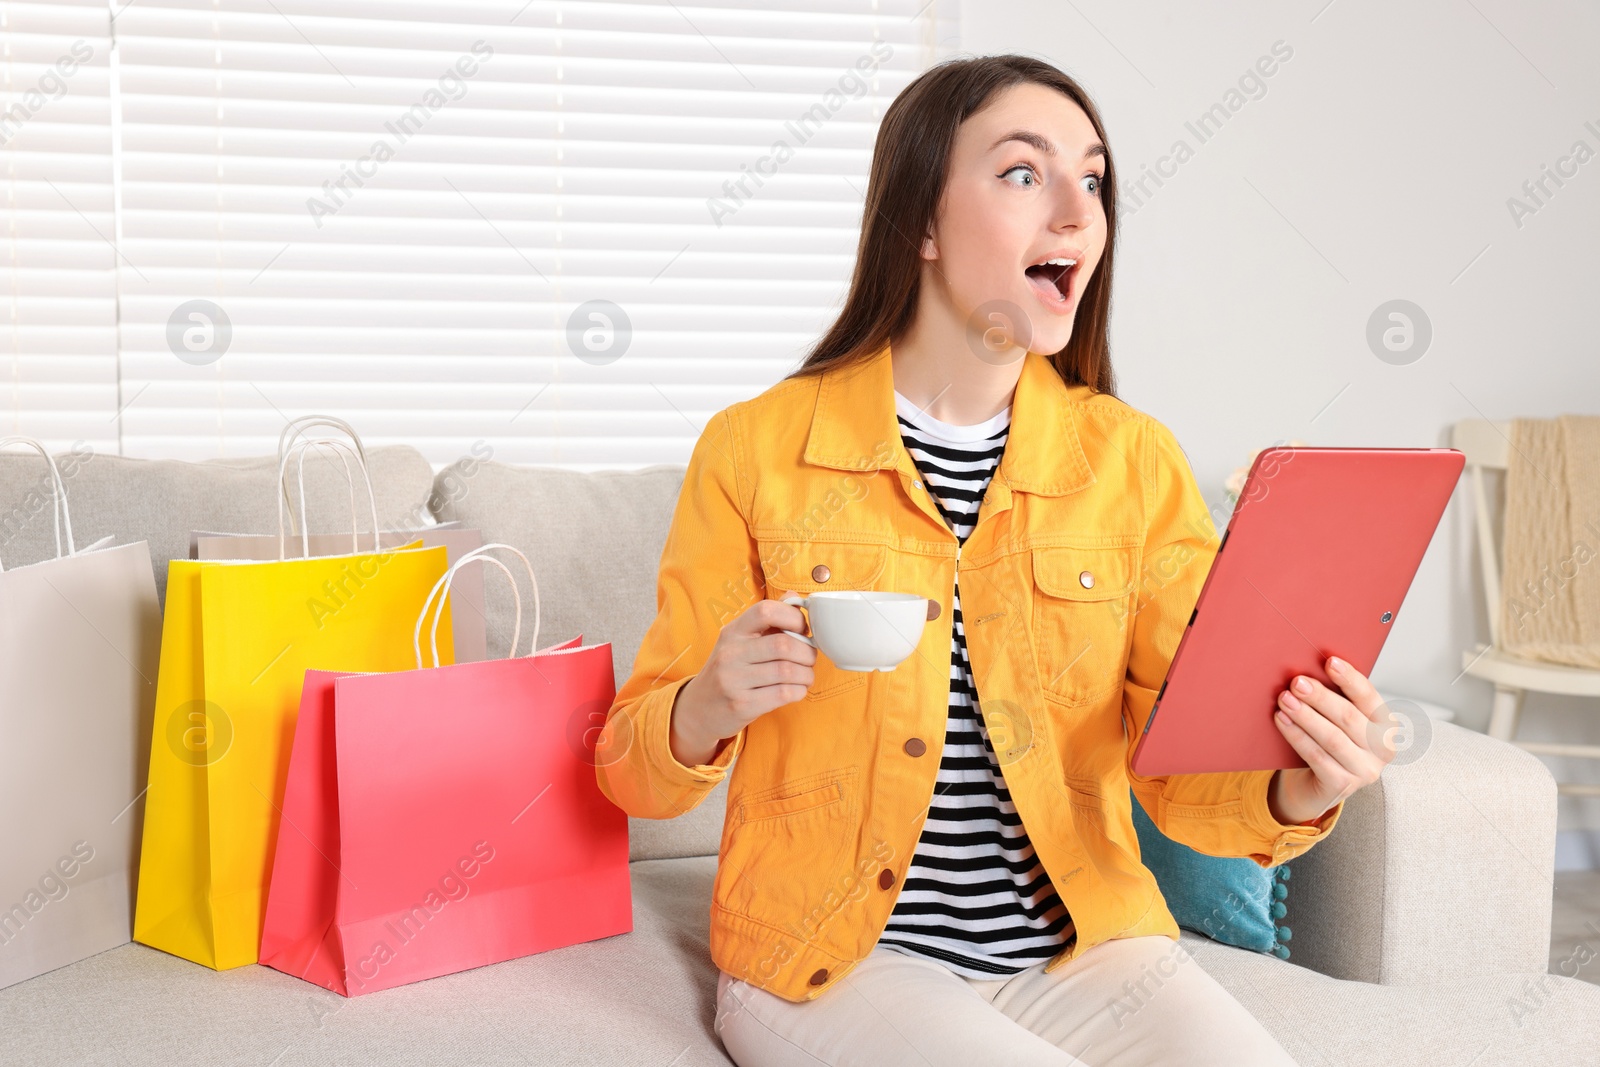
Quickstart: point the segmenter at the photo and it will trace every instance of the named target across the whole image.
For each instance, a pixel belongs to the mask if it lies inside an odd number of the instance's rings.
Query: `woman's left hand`
[[[1370,680],[1346,662],[1331,656],[1324,666],[1342,694],[1307,676],[1296,676],[1289,690],[1280,692],[1274,719],[1282,735],[1307,763],[1308,767],[1277,770],[1268,789],[1269,809],[1278,821],[1287,824],[1310,824],[1335,805],[1378,778],[1382,770],[1395,757],[1395,749],[1386,742],[1396,724]]]

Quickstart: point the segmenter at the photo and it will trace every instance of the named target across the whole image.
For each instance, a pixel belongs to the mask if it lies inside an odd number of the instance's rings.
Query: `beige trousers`
[[[1015,975],[994,980],[968,979],[931,960],[878,946],[837,985],[811,1002],[793,1003],[719,971],[715,1028],[729,1056],[741,1067],[956,1067],[1172,1067],[1294,1067],[1295,1062],[1275,1039],[1175,941],[1162,935],[1110,939],[1047,975],[1044,961]]]

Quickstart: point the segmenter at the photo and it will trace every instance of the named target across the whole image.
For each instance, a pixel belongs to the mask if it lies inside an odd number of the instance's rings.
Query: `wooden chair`
[[[1496,533],[1504,530],[1503,506],[1497,506],[1487,493],[1485,471],[1504,473],[1508,465],[1510,423],[1466,419],[1453,426],[1452,446],[1463,452],[1475,499],[1477,538],[1491,641],[1462,653],[1464,672],[1492,683],[1495,688],[1488,734],[1536,754],[1600,758],[1600,745],[1514,740],[1524,695],[1528,691],[1586,697],[1600,697],[1600,671],[1523,659],[1500,649],[1502,551]],[[1600,784],[1558,783],[1560,793],[1600,796]]]

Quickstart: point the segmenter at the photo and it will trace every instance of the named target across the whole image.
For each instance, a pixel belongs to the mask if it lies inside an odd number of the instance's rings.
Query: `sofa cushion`
[[[1297,1063],[1309,1065],[1380,1064],[1386,1067],[1431,1067],[1442,1064],[1513,1067],[1593,1064],[1600,1045],[1600,987],[1577,979],[1549,974],[1490,974],[1434,984],[1382,985],[1336,979],[1274,956],[1231,947],[1184,930],[1180,940],[1197,962],[1272,1032]],[[1472,930],[1459,930],[1460,937],[1473,937]]]
[[[218,973],[136,943],[127,945],[0,991],[8,1061],[48,1067],[98,1062],[124,1067],[247,1064],[355,1063],[408,1066],[440,1063],[730,1065],[713,1029],[717,970],[709,955],[709,909],[716,859],[691,857],[633,863],[634,929],[626,933],[347,1000],[321,988],[257,964]],[[1600,987],[1554,975],[1492,975],[1434,986],[1382,986],[1337,980],[1274,957],[1224,945],[1185,930],[1180,941],[1192,957],[1268,1028],[1297,1062],[1306,1065],[1382,1064],[1386,1067],[1433,1067],[1439,1065],[1574,1067],[1591,1064],[1600,1041]]]
[[[118,544],[147,540],[163,606],[168,560],[188,558],[190,531],[233,533],[275,533],[277,529],[277,459],[273,456],[229,458],[197,462],[129,458],[82,449],[57,455],[67,492],[75,543],[80,549],[109,534]],[[36,452],[0,452],[0,559],[7,568],[54,557],[55,547],[47,469]],[[422,454],[408,445],[367,448],[380,526],[402,529],[429,522],[428,497],[432,487],[432,467]],[[311,532],[349,531],[350,497],[343,463],[327,452],[314,452],[304,466]],[[371,526],[364,486],[358,492],[359,529]]]
[[[4,1020],[4,1063],[44,1067],[102,1063],[119,1067],[350,1064],[432,1067],[439,1064],[666,1065],[705,1067],[730,1064],[712,1030],[716,971],[708,955],[711,858],[644,862],[633,867],[634,929],[626,933],[349,999],[257,963],[218,973],[139,943],[125,945],[0,991],[0,1020]]]
[[[438,521],[458,520],[482,531],[485,542],[506,542],[527,554],[538,578],[540,599],[540,648],[582,634],[586,643],[611,642],[615,683],[620,690],[656,611],[656,587],[660,560],[685,471],[684,466],[658,465],[631,471],[614,470],[585,473],[550,468],[520,467],[466,457],[438,472],[432,499]],[[725,780],[695,809],[671,820],[630,819],[630,854],[633,859],[718,855],[728,788]],[[492,580],[485,588],[489,657],[505,657],[514,621],[514,603],[507,583]],[[523,653],[529,647],[530,599],[524,591]]]

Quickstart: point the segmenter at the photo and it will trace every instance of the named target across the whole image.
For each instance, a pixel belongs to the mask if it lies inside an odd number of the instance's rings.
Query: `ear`
[[[925,238],[920,250],[920,255],[924,260],[935,261],[940,259],[936,242],[931,232]]]

